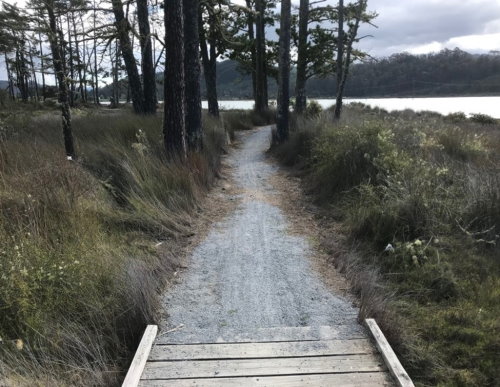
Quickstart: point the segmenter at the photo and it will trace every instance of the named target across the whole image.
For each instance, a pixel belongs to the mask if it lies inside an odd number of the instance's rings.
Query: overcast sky
[[[379,28],[364,29],[363,33],[370,33],[375,37],[366,39],[361,43],[361,47],[372,55],[378,57],[404,51],[415,53],[426,53],[440,50],[444,48],[453,48],[458,47],[469,52],[487,52],[491,50],[500,50],[500,0],[368,0],[368,6],[370,10],[376,11],[379,15],[374,22]],[[337,2],[329,0],[332,4]]]
[[[368,0],[368,9],[376,12],[380,15],[373,21],[379,28],[365,27],[360,31],[361,35],[369,34],[374,36],[362,40],[359,47],[374,57],[382,57],[405,51],[417,54],[439,51],[444,48],[453,48],[458,47],[469,52],[482,53],[500,49],[500,0]],[[6,79],[3,60],[0,60],[0,79]],[[25,1],[6,0],[8,2],[21,4]],[[329,4],[336,5],[338,0],[327,0]],[[232,0],[235,2],[244,4],[244,0]],[[291,0],[298,7],[299,0]]]

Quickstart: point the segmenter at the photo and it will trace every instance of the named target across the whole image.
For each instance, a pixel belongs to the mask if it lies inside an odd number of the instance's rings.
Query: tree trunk
[[[42,80],[42,95],[43,101],[45,101],[46,95],[46,89],[45,74],[44,57],[42,45],[41,33],[39,32],[38,36],[39,36],[40,59],[41,72]]]
[[[201,105],[200,82],[201,68],[200,70],[199,37],[199,11],[200,9],[199,0],[183,0],[184,22],[184,38],[185,58],[184,62],[185,78],[185,85],[186,115],[185,120],[187,136],[187,144],[190,150],[194,151],[198,151],[202,149],[203,142]]]
[[[116,76],[117,72],[117,66],[116,57],[114,53],[112,51],[112,42],[110,42],[109,47],[109,56],[111,68],[112,83],[111,88],[110,106],[111,108],[115,108],[118,106],[116,98],[116,94],[117,78]]]
[[[137,0],[137,18],[140,38],[142,74],[143,80],[144,104],[144,113],[149,114],[156,114],[156,83],[152,49],[150,27],[149,23],[148,0]]]
[[[98,105],[100,104],[99,97],[98,75],[97,54],[96,21],[97,16],[96,13],[96,0],[94,0],[93,3],[94,10],[93,13],[93,32],[94,54],[94,78],[95,76],[93,88],[95,104]]]
[[[132,46],[129,35],[130,25],[124,14],[122,0],[112,0],[113,12],[115,16],[115,24],[125,65],[131,90],[131,94],[133,107],[136,114],[144,114],[145,110],[144,105],[144,97],[143,90]]]
[[[366,7],[366,0],[359,0],[357,11],[354,24],[352,24],[349,30],[349,34],[348,39],[346,50],[345,61],[342,72],[342,78],[339,85],[337,93],[337,97],[335,113],[334,117],[339,120],[342,108],[343,94],[345,86],[349,72],[352,50],[353,45],[357,35],[362,14]],[[337,113],[337,106],[339,106],[339,109]]]
[[[39,100],[39,95],[38,84],[36,76],[36,72],[33,57],[33,49],[30,42],[28,42],[28,49],[30,60],[31,72],[33,80],[35,100],[38,102]]]
[[[296,81],[296,93],[295,112],[300,115],[305,112],[307,105],[306,87],[307,75],[306,73],[307,69],[307,50],[308,30],[309,8],[309,0],[300,0],[299,17],[298,51]]]
[[[10,74],[10,69],[8,61],[7,53],[5,51],[4,53],[4,60],[5,60],[7,76],[8,84],[9,95],[12,100],[15,100],[15,95],[14,90],[11,73]]]
[[[342,108],[342,100],[341,87],[343,76],[344,42],[344,0],[339,0],[338,11],[338,40],[337,44],[338,46],[336,67],[337,77],[336,103],[334,113],[334,119],[336,120],[340,119],[341,112]]]
[[[264,4],[264,0],[256,0],[255,2],[257,14],[256,19],[256,85],[255,110],[259,113],[265,112],[268,108],[267,92],[266,67],[265,29],[264,14],[265,9]]]
[[[199,33],[201,52],[202,61],[207,93],[208,107],[209,114],[215,117],[219,117],[219,111],[217,91],[217,72],[216,51],[215,42],[211,41],[210,48],[210,53],[209,53],[201,16],[200,14],[199,21]],[[215,21],[212,15],[209,17],[210,31],[211,36],[213,33],[214,25]]]
[[[165,2],[164,11],[166,34],[165,42],[166,46],[166,63],[164,81],[164,125],[163,129],[164,141],[167,152],[172,156],[186,157],[185,124],[185,94],[184,71],[184,43],[183,8],[182,0],[170,0]]]
[[[281,7],[280,31],[279,44],[279,75],[278,79],[279,85],[278,91],[277,118],[277,142],[282,143],[288,140],[289,130],[289,96],[290,66],[290,40],[291,18],[291,0],[281,0]]]
[[[71,12],[73,28],[73,32],[75,39],[76,58],[77,62],[77,66],[79,85],[79,90],[82,101],[82,102],[86,103],[86,97],[84,89],[85,88],[83,75],[82,72],[82,60],[80,54],[80,47],[79,45],[75,19],[74,12]]]
[[[23,53],[25,46],[24,40],[21,40],[20,47],[16,49],[16,64],[17,82],[17,86],[20,92],[22,101],[27,103],[29,96],[29,92],[28,88],[27,75],[26,62],[24,57],[24,53]]]
[[[67,157],[73,159],[76,157],[72,133],[71,118],[71,113],[68,98],[68,87],[66,78],[64,62],[63,63],[64,57],[62,54],[62,43],[59,38],[56,23],[56,19],[54,11],[54,0],[47,0],[45,3],[49,19],[49,24],[50,30],[48,35],[52,53],[54,70],[58,81],[59,99],[61,105],[62,119],[63,134],[65,149]]]
[[[119,70],[121,66],[120,54],[121,54],[118,40],[115,40],[115,66],[114,81],[116,85],[115,92],[115,99],[117,106],[119,105],[121,92],[119,80]]]
[[[251,65],[252,87],[252,97],[255,102],[256,94],[256,59],[255,38],[255,34],[254,17],[252,12],[247,13],[248,36],[251,43]],[[252,5],[250,0],[246,0],[246,5],[248,9],[252,9]]]
[[[70,18],[69,14],[66,15],[68,34],[68,59],[70,79],[70,87],[69,102],[71,107],[74,107],[75,89],[74,75],[75,75],[74,69],[73,56],[73,50],[71,37]]]

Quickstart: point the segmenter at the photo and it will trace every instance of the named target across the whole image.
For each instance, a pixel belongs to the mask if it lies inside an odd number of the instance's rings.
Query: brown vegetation
[[[76,111],[74,115],[75,138],[80,156],[79,162],[68,162],[60,153],[59,123],[55,114],[38,112],[29,117],[23,114],[2,116],[0,123],[0,274],[0,375],[13,383],[36,385],[111,385],[117,383],[144,326],[156,319],[158,295],[179,264],[176,249],[190,233],[191,217],[214,180],[225,141],[225,132],[218,120],[205,119],[204,152],[189,155],[187,162],[168,161],[162,144],[161,116],[140,117],[125,111],[104,114],[100,111]]]

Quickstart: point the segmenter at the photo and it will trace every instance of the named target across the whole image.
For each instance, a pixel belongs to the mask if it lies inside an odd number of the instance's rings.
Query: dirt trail
[[[168,316],[161,326],[163,332],[173,331],[168,334],[170,338],[183,342],[210,337],[229,336],[258,328],[339,325],[346,325],[357,332],[360,328],[356,321],[357,310],[350,301],[335,293],[324,284],[319,275],[314,269],[310,259],[314,252],[306,237],[288,232],[290,224],[285,215],[278,205],[283,195],[271,185],[271,179],[277,172],[277,168],[265,158],[265,152],[269,146],[270,126],[239,135],[242,146],[233,151],[228,159],[232,172],[232,183],[238,194],[233,195],[232,189],[223,191],[229,201],[238,200],[237,208],[221,222],[215,223],[205,239],[195,248],[187,264],[187,269],[178,276],[177,283],[169,289],[164,298],[164,305]]]

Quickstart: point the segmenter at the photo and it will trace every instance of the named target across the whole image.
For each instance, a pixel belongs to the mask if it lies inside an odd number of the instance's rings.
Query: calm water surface
[[[445,115],[451,113],[458,112],[462,112],[468,115],[480,113],[489,115],[496,118],[500,118],[500,97],[445,97],[443,98],[400,98],[360,99],[345,99],[346,104],[353,102],[361,102],[374,107],[379,107],[390,111],[410,109],[417,111],[434,111]],[[221,109],[252,109],[254,102],[251,100],[239,100],[237,101],[219,101]],[[330,107],[336,102],[332,99],[317,99],[316,101],[324,108]],[[203,108],[207,108],[207,102],[203,100]]]

